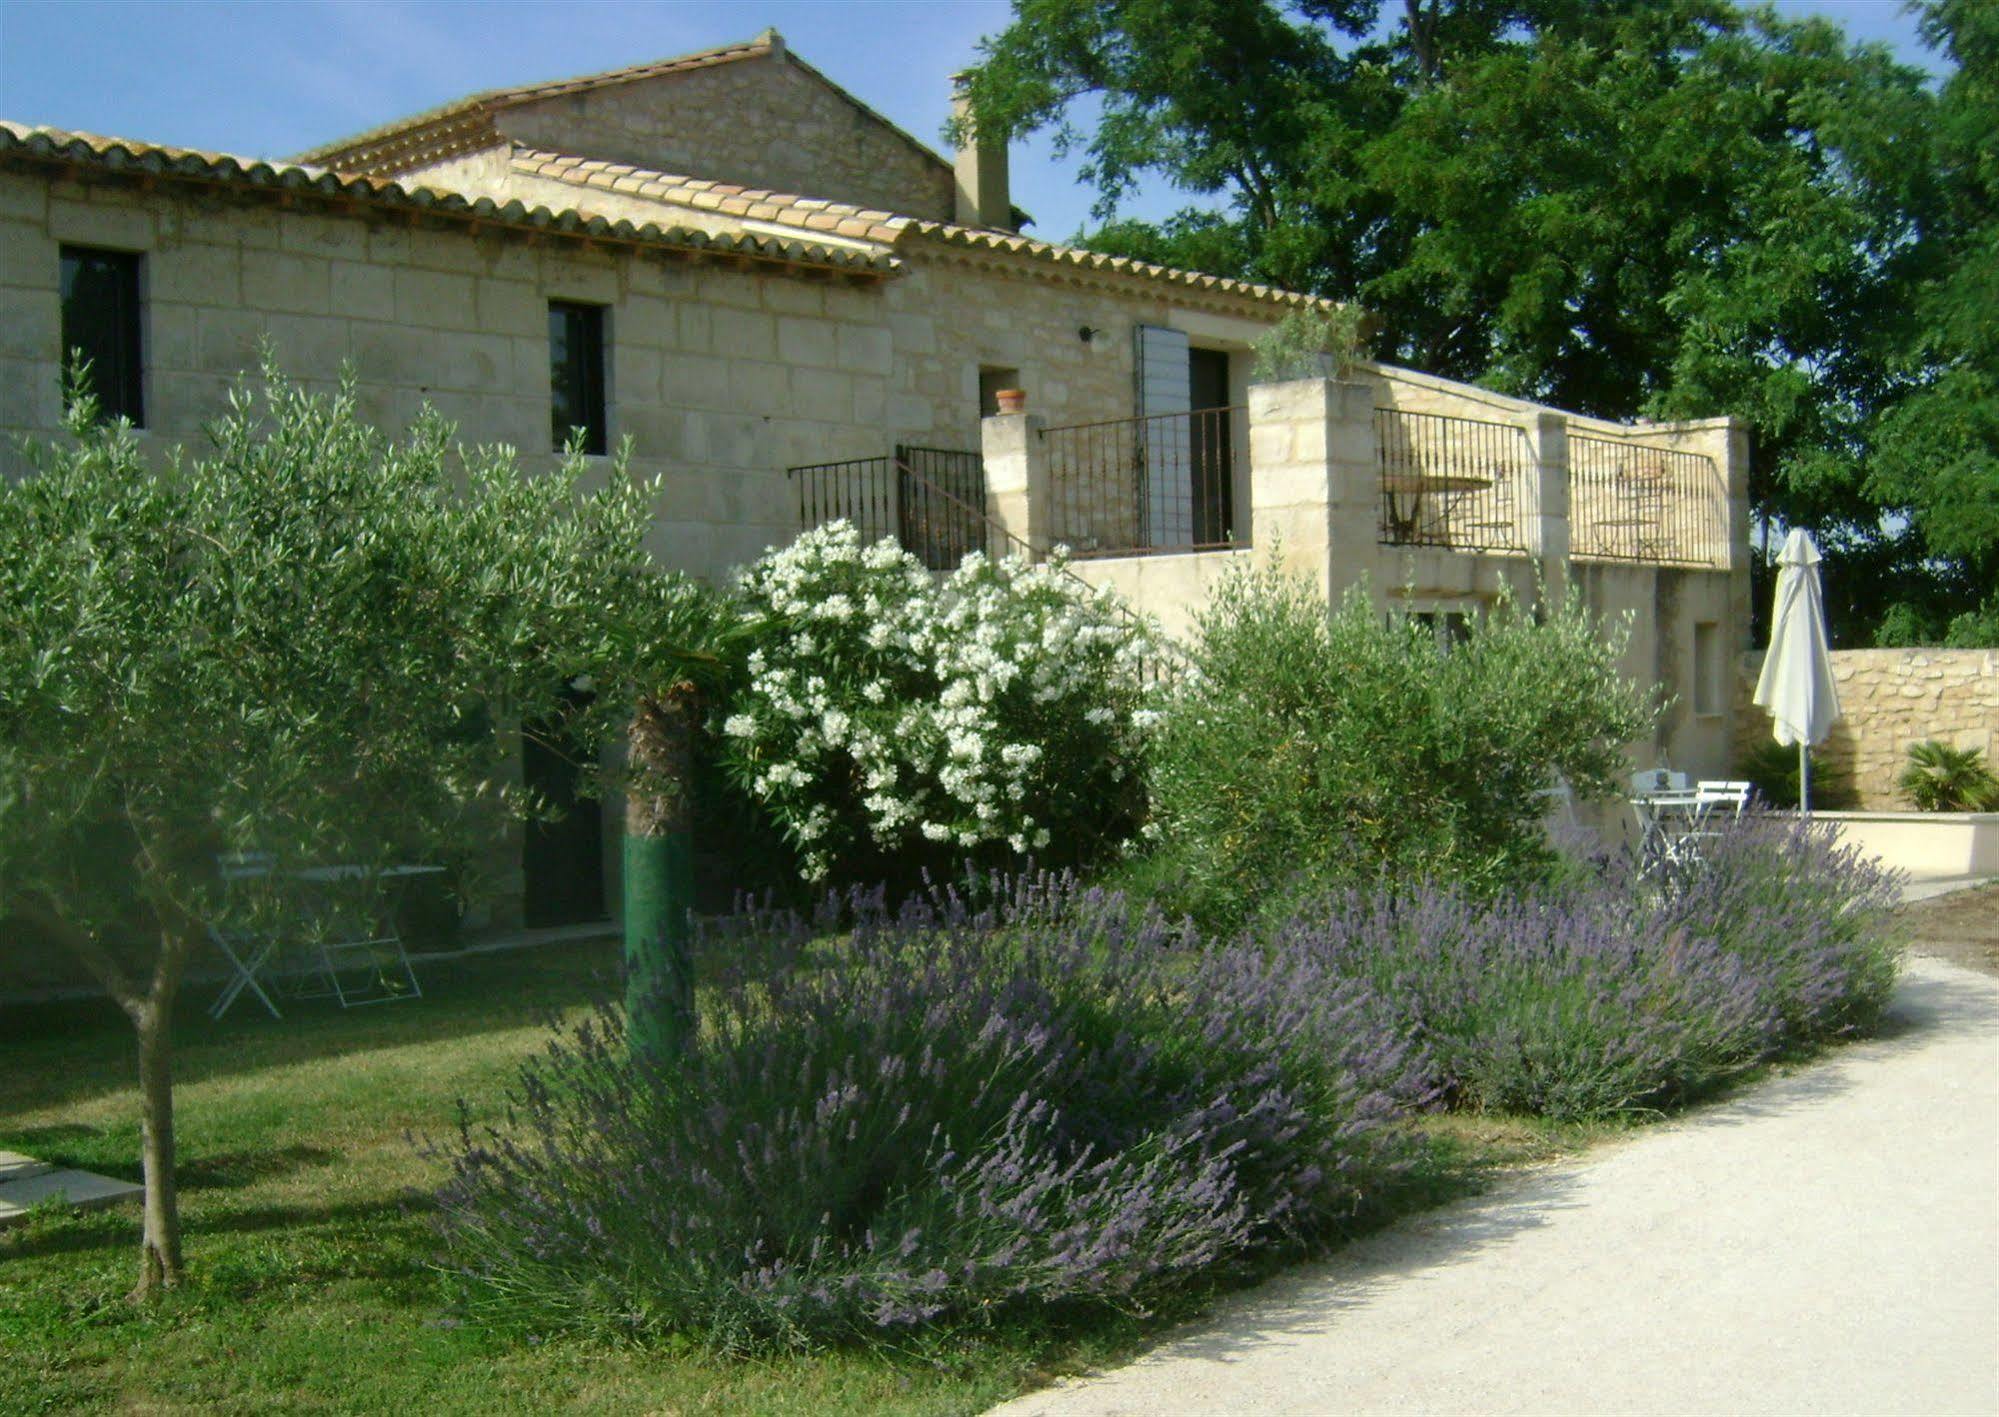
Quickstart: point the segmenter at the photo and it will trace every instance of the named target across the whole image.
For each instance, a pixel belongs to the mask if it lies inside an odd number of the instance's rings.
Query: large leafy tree
[[[147,458],[127,426],[100,424],[87,398],[75,403],[66,440],[30,449],[32,471],[0,482],[0,917],[11,919],[10,949],[32,938],[73,952],[129,1017],[137,1033],[146,1193],[139,1292],[175,1283],[182,1265],[174,1176],[171,1027],[181,977],[213,922],[300,927],[284,884],[289,865],[332,862],[372,865],[464,849],[478,828],[535,808],[509,787],[507,726],[548,724],[587,748],[622,731],[634,705],[686,702],[686,631],[698,631],[699,599],[682,580],[660,574],[645,550],[651,495],[617,468],[589,488],[581,458],[529,477],[506,451],[457,452],[444,422],[428,415],[395,442],[358,419],[351,390],[313,395],[267,374],[262,395],[239,394],[204,457]],[[217,860],[239,852],[269,859],[269,871],[225,884]],[[584,675],[597,691],[587,708],[569,690]]]
[[[1356,300],[1374,314],[1382,357],[1608,417],[1743,414],[1755,431],[1755,500],[1762,514],[1817,528],[1832,550],[1831,590],[1849,597],[1840,626],[1859,638],[1898,600],[1962,606],[1995,542],[1961,515],[1995,468],[1993,436],[1940,381],[1956,359],[1991,371],[1991,356],[1939,331],[1915,297],[1969,266],[1989,282],[1991,263],[1965,237],[1989,216],[1992,139],[1990,70],[1989,10],[1964,0],[1934,5],[1929,30],[1964,66],[1940,97],[1923,73],[1819,20],[1793,20],[1712,0],[1016,0],[1014,23],[987,42],[971,86],[977,122],[1009,133],[1052,125],[1063,143],[1083,145],[1104,225],[1085,238],[1092,246]],[[1149,176],[1206,199],[1162,223],[1116,219],[1120,201]],[[1944,438],[1962,454],[1959,474],[1931,475],[1927,445]],[[1891,410],[1908,420],[1906,460],[1885,457]]]
[[[1896,637],[1929,637],[1943,631],[1953,643],[1999,645],[1999,8],[1983,0],[1940,0],[1922,10],[1927,39],[1957,65],[1942,87],[1932,133],[1934,204],[1925,243],[1927,263],[1897,326],[1901,341],[1898,394],[1886,402],[1874,427],[1865,490],[1881,503],[1905,513],[1905,536],[1936,574],[1928,595],[1907,596],[1890,628]]]

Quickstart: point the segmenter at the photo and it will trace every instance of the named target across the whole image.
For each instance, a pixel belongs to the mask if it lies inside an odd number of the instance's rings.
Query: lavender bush
[[[1277,934],[1278,953],[1315,959],[1337,978],[1365,984],[1398,1008],[1406,1035],[1435,1062],[1434,1084],[1460,1107],[1525,1111],[1569,1120],[1660,1107],[1692,1098],[1762,1060],[1871,1025],[1892,989],[1899,952],[1889,922],[1895,879],[1837,843],[1828,827],[1751,818],[1724,832],[1707,853],[1707,866],[1670,897],[1662,897],[1620,864],[1583,878],[1500,897],[1475,897],[1458,886],[1344,892],[1299,910]]]
[[[441,1207],[449,1254],[471,1304],[493,1318],[639,1335],[684,1334],[723,1349],[793,1346],[989,1319],[1025,1305],[1144,1305],[1202,1275],[1324,1238],[1380,1200],[1414,1152],[1406,1120],[1431,1071],[1395,1033],[1390,1012],[1363,983],[1335,978],[1322,958],[1239,946],[1191,950],[1155,916],[1057,881],[1018,883],[983,910],[945,892],[889,912],[863,900],[851,937],[817,958],[794,930],[792,966],[723,987],[691,1056],[657,1072],[628,1062],[615,1013],[571,1031],[526,1070],[504,1127],[460,1130]]]
[[[1657,912],[1677,929],[1712,939],[1758,979],[1766,1005],[1777,1015],[1782,1046],[1803,1047],[1872,1028],[1889,999],[1899,968],[1902,946],[1893,918],[1899,903],[1900,876],[1853,848],[1841,846],[1835,825],[1787,817],[1751,815],[1722,833],[1704,854],[1704,866],[1671,899],[1657,903]]]

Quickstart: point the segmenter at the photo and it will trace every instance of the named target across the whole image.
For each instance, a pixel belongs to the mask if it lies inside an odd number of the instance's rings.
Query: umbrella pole
[[[1801,815],[1810,816],[1810,766],[1808,745],[1801,741],[1799,745],[1800,773]]]

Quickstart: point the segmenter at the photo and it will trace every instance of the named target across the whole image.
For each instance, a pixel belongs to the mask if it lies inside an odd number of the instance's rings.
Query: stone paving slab
[[[14,1181],[55,1169],[52,1165],[23,1154],[0,1150],[0,1183]]]
[[[76,1169],[57,1168],[16,1153],[0,1152],[0,1228],[23,1219],[32,1207],[58,1197],[77,1210],[101,1208],[143,1195],[142,1186]]]

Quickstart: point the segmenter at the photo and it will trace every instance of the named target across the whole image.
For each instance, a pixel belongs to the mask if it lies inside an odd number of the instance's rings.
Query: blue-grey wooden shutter
[[[1169,328],[1141,325],[1136,327],[1136,375],[1138,415],[1144,422],[1139,440],[1142,499],[1148,544],[1159,548],[1193,544],[1192,455],[1189,418],[1158,415],[1186,415],[1191,409],[1189,342],[1186,333]]]

